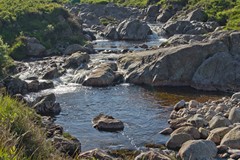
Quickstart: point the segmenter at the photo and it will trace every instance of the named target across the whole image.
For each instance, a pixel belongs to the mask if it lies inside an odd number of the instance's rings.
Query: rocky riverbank
[[[28,58],[23,61],[18,61],[12,71],[13,75],[4,79],[0,86],[5,87],[8,94],[26,103],[42,117],[43,126],[46,130],[47,137],[60,152],[78,158],[95,159],[126,159],[125,155],[114,154],[113,152],[97,149],[81,153],[81,143],[74,137],[64,134],[62,127],[54,123],[52,118],[61,112],[61,106],[57,102],[54,94],[43,95],[31,100],[23,96],[27,94],[53,88],[60,84],[76,83],[91,87],[101,87],[112,86],[125,82],[141,85],[157,86],[189,86],[197,89],[211,91],[240,91],[240,31],[224,31],[217,22],[208,20],[203,10],[199,9],[185,13],[176,14],[184,6],[175,6],[173,10],[162,9],[158,6],[151,6],[145,9],[119,7],[113,4],[99,5],[80,4],[75,6],[69,5],[64,5],[73,15],[77,20],[81,34],[90,43],[83,46],[79,44],[70,44],[58,47],[58,53],[48,50],[34,37],[27,37],[23,40]],[[238,159],[240,154],[239,148],[240,136],[239,128],[240,118],[240,102],[239,93],[235,93],[231,98],[223,98],[216,101],[211,101],[200,103],[194,100],[187,102],[183,100],[175,105],[169,120],[170,127],[160,133],[170,135],[169,141],[165,145],[164,149],[155,149],[134,153],[133,159],[175,159],[179,157],[183,159],[210,159],[216,157]],[[153,32],[168,39],[168,41],[152,48],[145,45],[139,46],[146,52],[132,51],[126,49],[112,54],[111,50],[103,53],[95,51],[91,42],[98,37],[114,40],[137,41],[145,41]],[[160,22],[166,24],[158,24],[154,31],[148,26],[149,22],[153,23]],[[123,130],[123,122],[117,120],[118,130]],[[103,59],[97,59],[97,55],[102,55]],[[112,128],[106,127],[103,129],[112,130]],[[96,127],[101,129],[98,122]],[[110,115],[107,119],[113,119]]]

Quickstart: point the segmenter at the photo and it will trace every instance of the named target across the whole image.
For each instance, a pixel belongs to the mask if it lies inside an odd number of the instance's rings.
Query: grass
[[[47,142],[45,137],[44,132],[40,127],[41,122],[41,118],[31,109],[27,107],[23,104],[7,96],[1,96],[0,99],[0,155],[0,159],[8,160],[27,159],[62,159],[60,157],[52,146],[50,142]]]
[[[5,42],[9,44],[11,48],[10,53],[11,56],[16,59],[20,59],[26,57],[26,49],[22,40],[26,36],[35,37],[48,49],[53,48],[57,48],[56,46],[60,44],[68,45],[74,43],[84,44],[84,41],[81,30],[81,25],[80,21],[76,19],[63,8],[61,4],[69,1],[67,0],[0,0],[0,35]]]
[[[81,0],[81,3],[86,3],[101,4],[106,4],[110,2],[123,6],[132,6],[139,7],[143,7],[147,6],[147,5],[149,2],[149,0]]]

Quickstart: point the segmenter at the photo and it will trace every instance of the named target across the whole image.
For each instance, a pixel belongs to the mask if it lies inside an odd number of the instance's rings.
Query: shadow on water
[[[171,106],[178,102],[178,101],[183,100],[188,101],[192,100],[196,100],[203,103],[209,100],[215,100],[219,99],[223,97],[229,97],[233,94],[231,93],[215,91],[205,91],[197,90],[191,87],[157,87],[145,86],[141,86],[147,90],[150,97],[154,97],[154,99],[158,100],[158,101],[161,105],[162,106]]]

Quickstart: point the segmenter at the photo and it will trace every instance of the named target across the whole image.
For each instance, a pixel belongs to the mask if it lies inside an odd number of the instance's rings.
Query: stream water
[[[153,144],[160,144],[165,143],[168,137],[159,134],[160,131],[168,126],[167,121],[173,104],[182,99],[188,100],[191,99],[196,99],[200,101],[205,101],[211,98],[218,98],[222,96],[214,93],[206,93],[184,88],[163,88],[159,89],[147,88],[123,83],[120,85],[102,88],[84,87],[80,85],[72,83],[59,83],[55,89],[47,90],[43,92],[52,92],[56,94],[57,100],[63,109],[60,115],[56,116],[56,123],[57,123],[63,126],[65,131],[68,132],[79,139],[82,145],[82,150],[84,151],[96,148],[107,149],[144,149],[144,145],[152,143]],[[108,114],[123,121],[125,127],[123,131],[114,133],[104,132],[100,132],[92,127],[91,120],[100,113]],[[132,48],[137,43],[116,41],[112,42],[105,40],[99,40],[95,42],[95,49],[100,50],[111,49],[111,50],[115,49],[119,50],[127,48]],[[91,56],[91,63],[111,61],[115,61],[120,54],[96,54]],[[140,42],[152,46],[159,46],[163,40],[153,35],[148,40],[148,42]]]

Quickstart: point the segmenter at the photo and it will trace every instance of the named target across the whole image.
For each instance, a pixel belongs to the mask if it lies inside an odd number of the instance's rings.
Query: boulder
[[[81,153],[78,157],[80,159],[91,159],[106,160],[117,160],[117,159],[108,154],[106,151],[98,149],[95,149]]]
[[[134,160],[171,160],[171,158],[169,158],[169,157],[158,152],[152,151],[146,151],[148,152],[143,152],[139,155],[137,157],[136,156]]]
[[[204,140],[190,140],[183,144],[179,151],[179,156],[180,154],[181,159],[186,160],[191,160],[189,159],[195,160],[212,159],[216,156],[217,156],[217,150],[216,146],[212,141]]]
[[[239,59],[235,57],[236,52],[232,53],[232,45],[227,44],[232,44],[230,36],[231,34],[225,32],[220,36],[209,39],[203,42],[181,45],[173,47],[162,48],[158,50],[144,51],[143,52],[131,53],[121,56],[118,61],[118,65],[120,69],[125,70],[125,78],[127,82],[140,85],[161,86],[190,86],[197,89],[214,91],[219,90],[224,91],[231,90],[235,91],[240,89],[240,76],[238,72],[240,66]]]
[[[56,98],[54,94],[47,94],[49,95],[44,95],[40,97],[36,98],[35,102],[34,103],[33,108],[35,109],[36,113],[37,113],[43,116],[51,116],[58,115],[61,111],[61,109],[60,104],[55,102],[56,100]]]
[[[26,82],[18,78],[10,77],[11,76],[7,77],[8,78],[4,79],[4,86],[5,86],[7,91],[9,95],[19,94],[23,94],[23,95],[27,93],[28,91],[28,86]]]
[[[63,54],[68,55],[70,55],[77,52],[87,52],[87,49],[84,47],[78,44],[71,44],[73,45],[69,45],[65,50],[63,53]]]
[[[41,44],[40,44],[39,40],[38,40],[34,37],[26,37],[26,42],[27,50],[26,54],[29,56],[34,56],[38,57],[43,55],[43,54],[46,50],[46,48]]]
[[[175,104],[174,109],[176,111],[177,111],[187,106],[185,106],[185,102],[186,101],[183,100],[179,101],[179,102]]]
[[[213,117],[209,122],[209,127],[212,129],[222,127],[227,127],[232,124],[231,123],[227,118],[226,118],[220,115],[217,115]]]
[[[203,22],[207,21],[208,17],[206,13],[200,8],[197,9],[191,12],[187,15],[187,19],[185,20],[192,21],[199,21]]]
[[[116,29],[116,28],[111,26],[107,26],[104,32],[104,36],[108,39],[113,40],[119,40],[120,39],[119,34]]]
[[[216,128],[210,131],[210,133],[207,139],[207,140],[211,140],[212,141],[216,144],[220,144],[220,143],[222,139],[225,135],[226,134],[233,128],[227,127],[219,127],[221,128]]]
[[[79,65],[84,65],[84,64],[89,62],[90,61],[90,57],[89,54],[85,53],[77,52],[75,53],[74,53],[66,59],[64,67],[69,68],[77,68],[81,66]]]
[[[56,149],[65,154],[69,154],[67,155],[74,157],[79,154],[80,154],[81,150],[81,143],[75,138],[71,137],[71,139],[68,139],[63,137],[59,137],[55,136],[53,139],[53,143],[56,148]]]
[[[199,106],[199,102],[195,100],[191,100],[190,102],[189,100],[189,106],[188,104],[189,108],[198,108]]]
[[[170,135],[173,131],[173,129],[171,128],[165,128],[164,130],[160,131],[160,134],[166,135]]]
[[[170,137],[170,138],[166,143],[166,147],[170,149],[179,149],[182,145],[182,144],[186,142],[186,141],[193,140],[193,137],[191,135],[184,133],[178,133],[180,134],[176,134]]]
[[[195,115],[188,119],[188,122],[192,124],[194,126],[198,128],[200,127],[204,127],[208,125],[208,123],[206,119],[205,119],[203,115],[199,114],[195,114]]]
[[[240,145],[240,127],[238,124],[237,126],[230,130],[223,138],[221,142],[221,145],[225,145],[233,149],[239,149]]]
[[[52,88],[54,87],[54,85],[52,81],[43,81],[33,80],[29,82],[27,82],[28,87],[28,91],[31,92],[39,92],[41,90]]]
[[[140,20],[123,20],[125,21],[121,22],[117,28],[117,32],[118,32],[121,39],[124,40],[144,40],[148,37],[147,36],[151,31],[150,27],[147,24],[147,23],[139,21]]]
[[[47,68],[47,70],[42,77],[44,79],[48,79],[46,80],[57,78],[64,74],[65,72],[65,70],[57,68],[58,67],[53,67],[51,68]]]
[[[92,120],[93,126],[95,128],[101,131],[108,131],[112,132],[121,131],[124,129],[124,125],[123,122],[110,116],[102,114],[100,114]]]
[[[233,123],[240,123],[240,108],[234,107],[230,110],[228,119]]]
[[[210,132],[208,132],[210,131],[204,128],[200,127],[199,130],[201,140],[202,139],[206,139],[209,135]]]
[[[85,79],[82,84],[82,85],[86,86],[101,87],[108,86],[116,84],[115,83],[118,79],[120,75],[119,75],[114,71],[112,70],[115,69],[111,67],[111,64],[102,64],[91,71],[89,75],[87,75]]]
[[[169,121],[170,127],[171,128],[174,130],[181,127],[186,126],[193,126],[191,124],[187,123],[187,118],[183,117],[179,118],[173,119]]]
[[[185,133],[190,135],[195,139],[199,139],[200,138],[200,134],[198,130],[194,127],[190,126],[184,126],[182,127],[181,127],[175,130],[171,133],[171,136],[178,134]]]

